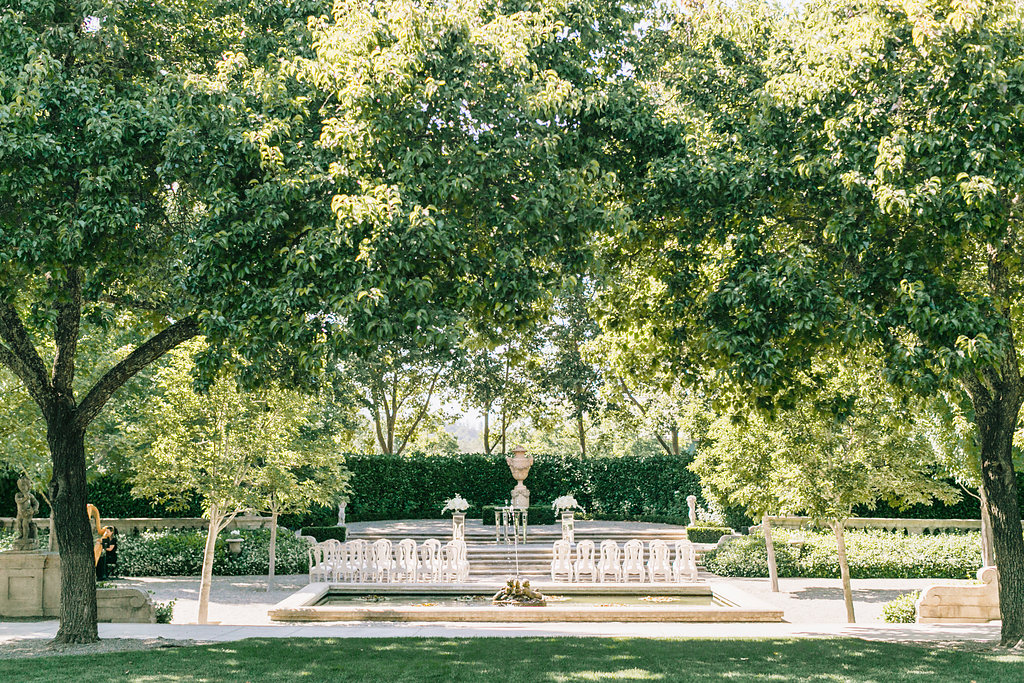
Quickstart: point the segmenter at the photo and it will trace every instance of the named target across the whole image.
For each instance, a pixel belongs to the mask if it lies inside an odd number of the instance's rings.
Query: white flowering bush
[[[457,493],[453,498],[447,499],[443,508],[442,509],[442,514],[449,511],[454,512],[465,512],[469,507],[468,501]]]
[[[564,495],[555,499],[552,504],[552,509],[558,512],[569,510],[582,510],[582,508],[577,501],[572,495]]]

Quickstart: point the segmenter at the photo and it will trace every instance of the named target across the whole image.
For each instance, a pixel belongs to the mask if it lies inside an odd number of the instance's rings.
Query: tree
[[[700,475],[706,494],[726,504],[744,506],[752,516],[762,518],[772,575],[773,590],[777,590],[770,526],[765,516],[778,513],[803,514],[828,523],[836,537],[848,620],[855,622],[849,567],[845,552],[844,525],[856,505],[872,507],[880,500],[905,506],[931,502],[935,497],[949,503],[957,498],[956,490],[934,477],[938,458],[924,430],[914,422],[912,413],[887,392],[884,383],[874,379],[876,369],[865,370],[848,361],[831,374],[820,392],[770,420],[754,411],[742,416],[724,415],[713,423],[709,432],[709,444],[700,449],[691,468]]]
[[[54,473],[50,486],[62,563],[60,643],[97,640],[92,543],[86,516],[85,433],[116,391],[170,350],[202,333],[209,341],[196,370],[206,384],[229,362],[247,385],[286,369],[297,383],[355,347],[398,339],[402,329],[429,340],[470,317],[514,318],[563,268],[579,261],[587,230],[605,219],[598,195],[610,182],[598,166],[590,139],[573,134],[581,117],[597,118],[604,93],[591,87],[605,76],[587,55],[602,42],[590,7],[547,5],[511,16],[478,6],[426,6],[401,3],[347,3],[329,23],[326,3],[300,0],[277,3],[14,1],[0,11],[0,149],[5,171],[0,180],[0,363],[19,379],[43,415]],[[140,340],[121,360],[83,373],[76,354],[82,320],[110,318],[115,313],[131,314]],[[558,43],[563,25],[580,28]],[[625,33],[630,26],[621,22],[601,25]],[[306,19],[315,19],[317,53]],[[84,373],[95,379],[89,386],[75,386]],[[37,345],[49,338],[52,357]]]
[[[193,492],[198,495],[209,523],[200,582],[198,623],[207,622],[216,538],[238,514],[248,509],[266,509],[272,513],[272,536],[275,532],[278,513],[300,509],[344,492],[345,478],[336,450],[325,444],[302,439],[305,400],[290,391],[268,387],[254,392],[240,392],[233,377],[220,377],[203,393],[197,393],[192,386],[193,356],[201,347],[195,342],[172,352],[169,364],[156,373],[157,394],[147,406],[151,419],[142,430],[149,436],[150,446],[135,457],[133,480],[133,494],[184,506]]]
[[[306,512],[313,504],[337,503],[347,498],[349,474],[344,468],[338,435],[316,418],[325,411],[320,407],[325,397],[305,397],[293,391],[265,391],[252,398],[265,414],[275,414],[259,421],[265,440],[279,447],[264,450],[257,462],[252,483],[260,499],[257,509],[271,514],[268,568],[268,591],[274,581],[276,562],[277,521],[281,514]]]
[[[584,356],[584,347],[598,335],[599,327],[588,311],[588,297],[583,285],[564,291],[552,308],[550,321],[542,332],[543,343],[542,347],[543,361],[539,374],[538,383],[542,390],[564,405],[569,418],[576,426],[579,451],[583,456],[587,456],[587,417],[592,424],[599,413],[602,378],[598,367],[590,363]]]
[[[927,395],[954,387],[970,398],[999,569],[1003,643],[1012,645],[1024,639],[1024,547],[1012,455],[1012,439],[1024,394],[1016,344],[1023,318],[1015,297],[1022,284],[1020,210],[1022,113],[1016,103],[1022,90],[1022,10],[1019,3],[998,0],[957,3],[929,0],[904,7],[879,0],[864,3],[833,0],[782,15],[755,3],[733,7],[714,4],[680,17],[672,33],[660,88],[669,93],[661,117],[646,124],[667,150],[644,167],[638,187],[652,200],[635,216],[647,246],[658,245],[679,268],[660,277],[668,290],[666,339],[686,342],[716,371],[743,386],[745,400],[765,410],[796,405],[815,358],[824,351],[880,343],[887,377]]]

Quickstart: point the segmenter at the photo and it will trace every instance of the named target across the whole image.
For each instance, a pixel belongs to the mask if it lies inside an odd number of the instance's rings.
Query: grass
[[[727,678],[731,681],[985,681],[1024,681],[1024,657],[1003,652],[958,650],[846,639],[686,640],[612,639],[597,638],[433,639],[399,639],[255,639],[197,647],[21,660],[0,660],[0,681],[76,681],[137,681],[151,683],[233,681],[313,681],[393,683],[424,681],[443,683],[469,682],[570,683],[636,681],[706,681]]]

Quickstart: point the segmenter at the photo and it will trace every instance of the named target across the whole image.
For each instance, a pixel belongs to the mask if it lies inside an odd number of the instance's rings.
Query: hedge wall
[[[458,454],[426,456],[401,456],[357,455],[348,457],[346,463],[352,474],[353,494],[347,509],[347,518],[352,521],[412,518],[440,518],[444,500],[456,494],[465,496],[473,506],[467,515],[479,518],[485,505],[501,504],[509,498],[514,482],[503,457],[499,455]],[[699,479],[687,467],[689,459],[666,456],[626,456],[619,458],[591,458],[536,455],[526,485],[531,491],[531,504],[547,505],[558,496],[572,493],[588,513],[604,512],[628,516],[686,513],[685,497],[692,493],[700,497]]]

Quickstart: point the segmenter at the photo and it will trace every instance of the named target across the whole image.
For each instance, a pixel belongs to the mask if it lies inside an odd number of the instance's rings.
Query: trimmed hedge
[[[508,499],[515,483],[502,455],[456,454],[452,455],[355,455],[347,457],[346,464],[352,474],[352,496],[347,509],[349,521],[414,518],[440,518],[444,500],[458,493],[466,497],[478,512],[468,511],[469,517],[485,517],[482,507],[497,505]],[[634,520],[643,515],[686,515],[685,497],[693,493],[702,501],[698,477],[687,469],[690,458],[659,455],[611,457],[553,456],[537,454],[527,482],[533,501],[548,503],[561,495],[572,494],[589,515],[611,514]],[[531,510],[530,522],[544,523],[535,519]]]
[[[147,532],[137,535],[121,534],[118,556],[118,572],[122,576],[198,576],[201,571],[206,535],[204,531],[184,531],[180,532]],[[237,557],[227,551],[227,534],[219,535],[215,547],[213,573],[220,576],[265,575],[269,569],[269,530],[241,530],[240,535],[242,539],[241,552]],[[275,568],[276,574],[302,574],[308,572],[308,541],[278,532]]]
[[[717,543],[721,537],[732,533],[732,529],[724,527],[700,526],[695,525],[687,527],[687,536],[688,540],[694,543]]]
[[[334,539],[342,542],[346,542],[347,532],[347,527],[331,526],[316,526],[314,527],[301,527],[301,534],[307,536],[311,536],[319,542],[331,539]]]
[[[980,537],[978,532],[913,536],[881,531],[849,531],[845,535],[851,578],[972,578],[981,563]],[[839,566],[835,539],[832,534],[807,532],[790,533],[780,530],[774,533],[777,565],[780,577],[839,578]],[[752,535],[731,542],[722,548],[704,555],[704,565],[709,571],[724,576],[763,577],[768,575],[766,550],[763,535]],[[800,549],[788,544],[788,540],[804,541]]]
[[[900,596],[895,599],[884,604],[882,611],[882,620],[887,623],[916,623],[916,602],[920,595],[920,592],[912,592]]]

